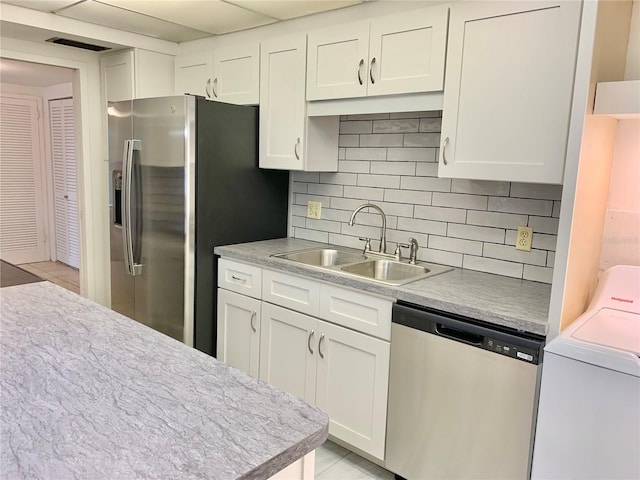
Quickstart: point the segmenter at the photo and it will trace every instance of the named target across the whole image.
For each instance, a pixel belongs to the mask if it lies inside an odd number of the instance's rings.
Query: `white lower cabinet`
[[[263,302],[262,309],[263,325],[261,339],[260,378],[265,381],[306,401],[317,406],[330,416],[329,433],[354,446],[380,459],[384,459],[390,343],[296,312]]]
[[[384,460],[390,347],[388,332],[391,324],[391,299],[355,291],[297,276],[265,269],[262,273],[262,301],[218,288],[218,359],[247,372],[322,409],[330,417],[329,434],[379,459]],[[231,272],[247,272],[258,268],[223,259],[224,267],[219,274],[219,287],[224,287]],[[364,334],[361,330],[365,318],[370,320]]]
[[[255,377],[259,375],[260,334],[261,326],[261,301],[256,299],[218,288],[217,327],[217,358],[222,361]]]

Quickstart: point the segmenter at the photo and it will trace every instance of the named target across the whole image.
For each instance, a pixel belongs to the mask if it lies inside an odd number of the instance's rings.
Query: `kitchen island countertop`
[[[97,479],[127,478],[202,479],[268,478],[321,445],[327,437],[328,417],[320,410],[162,334],[49,282],[37,283],[1,288],[0,382],[2,415],[0,446],[0,478]]]
[[[484,322],[543,336],[547,334],[551,285],[464,269],[454,268],[450,271],[400,286],[392,286],[369,280],[339,273],[272,256],[282,253],[315,248],[331,248],[331,245],[300,239],[284,238],[279,239],[215,247],[214,252],[223,257],[304,276],[382,295],[403,301],[467,317]],[[358,252],[344,247],[332,247],[342,250]]]

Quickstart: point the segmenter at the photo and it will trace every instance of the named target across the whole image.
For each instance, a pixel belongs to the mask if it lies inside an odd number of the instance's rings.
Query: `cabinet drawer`
[[[389,341],[390,341],[392,300],[383,298],[329,285],[322,285],[320,300],[320,317],[332,322]]]
[[[262,272],[261,268],[221,258],[218,263],[218,286],[225,289],[259,299],[261,294],[262,278]]]
[[[316,282],[300,277],[268,270],[263,270],[263,277],[262,300],[311,315],[318,316],[319,310],[320,284]]]

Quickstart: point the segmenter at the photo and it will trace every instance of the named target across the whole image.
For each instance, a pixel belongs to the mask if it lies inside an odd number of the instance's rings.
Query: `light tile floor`
[[[42,278],[69,290],[79,294],[80,290],[79,277],[79,272],[78,270],[60,262],[35,262],[37,263],[20,264],[19,267]]]
[[[394,474],[372,463],[352,452],[330,441],[326,441],[323,445],[316,450],[315,477],[318,480],[394,480]]]

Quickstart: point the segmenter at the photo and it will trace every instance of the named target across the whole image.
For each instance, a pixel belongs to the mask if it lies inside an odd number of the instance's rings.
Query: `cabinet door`
[[[563,2],[535,1],[506,1],[502,2],[466,2],[452,4],[451,10],[439,169],[439,176],[493,180],[551,183],[562,183],[572,94],[581,3],[572,1]]]
[[[365,96],[367,92],[367,84],[368,80],[367,69],[369,54],[369,21],[363,21],[315,31],[308,34],[307,63],[307,89],[306,96],[307,100],[318,100]]]
[[[265,40],[261,45],[260,86],[260,106],[259,167],[266,168],[300,170],[304,168],[305,89],[306,61],[306,36],[300,34]]]
[[[319,333],[316,405],[328,414],[330,418],[329,433],[346,442],[380,459],[384,458],[389,368],[390,343],[319,320]]]
[[[262,325],[260,345],[260,379],[267,382],[312,404],[315,402],[317,339],[320,337],[317,333],[317,320],[311,317],[263,302],[262,307]]]
[[[175,57],[171,55],[139,49],[135,49],[135,86],[136,98],[147,98],[167,96],[172,96],[174,93],[174,83]]]
[[[187,93],[211,98],[212,61],[212,54],[205,51],[187,55],[180,55],[175,58],[175,95],[181,95]]]
[[[443,89],[448,11],[448,6],[439,6],[376,19],[371,22],[368,73],[369,80],[368,95],[381,95],[420,92],[435,91]]]
[[[261,304],[259,300],[222,289],[218,289],[217,324],[217,353],[218,359],[253,376],[257,377],[259,373],[259,361],[261,314]]]
[[[132,50],[120,53],[114,54],[101,57],[100,61],[104,94],[105,102],[113,102],[133,99],[135,94],[134,73],[134,54]]]
[[[216,49],[214,53],[213,76],[211,91],[214,100],[235,104],[254,105],[259,104],[259,75],[260,53],[259,43],[227,47]]]

